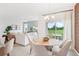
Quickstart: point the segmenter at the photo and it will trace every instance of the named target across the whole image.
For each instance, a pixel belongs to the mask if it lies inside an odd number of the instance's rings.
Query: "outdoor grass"
[[[52,35],[54,33],[59,34],[63,36],[64,29],[60,30],[56,30],[50,29],[48,31],[49,35]]]

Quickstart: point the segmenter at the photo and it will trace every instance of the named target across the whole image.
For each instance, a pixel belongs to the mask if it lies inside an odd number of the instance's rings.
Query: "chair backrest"
[[[59,46],[59,48],[62,48],[64,44],[67,40],[64,40]]]
[[[48,56],[49,55],[47,50],[44,46],[32,44],[32,50],[31,54],[37,56]]]
[[[71,43],[71,41],[67,40],[64,44],[63,46],[58,53],[59,56],[66,56],[69,50]]]
[[[31,42],[38,39],[39,37],[37,32],[30,32],[32,33],[27,33],[27,35],[29,39]]]
[[[0,39],[0,43],[4,44],[5,40],[5,37],[1,37]]]
[[[5,43],[6,51],[8,53],[10,53],[12,51],[14,44],[14,38],[12,38],[12,39]]]

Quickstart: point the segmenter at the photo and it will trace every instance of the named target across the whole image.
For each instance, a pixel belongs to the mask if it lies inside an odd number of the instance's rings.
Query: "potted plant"
[[[11,26],[7,26],[4,32],[5,34],[2,36],[5,37],[9,32],[10,30],[11,32],[12,28]]]

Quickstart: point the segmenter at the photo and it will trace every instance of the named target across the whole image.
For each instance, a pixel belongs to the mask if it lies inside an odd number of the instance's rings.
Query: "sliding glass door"
[[[59,21],[49,21],[47,24],[48,31],[48,35],[53,38],[61,40],[63,40],[64,27],[64,23]]]
[[[73,34],[72,29],[72,11],[67,11],[69,12],[64,12],[51,15],[47,15],[47,16],[51,16],[47,19],[46,18],[47,23],[46,24],[47,31],[46,31],[48,36],[52,38],[54,38],[60,40],[64,40],[68,39],[69,40],[73,39],[72,36],[73,35],[72,32]],[[52,17],[53,15],[53,19]]]

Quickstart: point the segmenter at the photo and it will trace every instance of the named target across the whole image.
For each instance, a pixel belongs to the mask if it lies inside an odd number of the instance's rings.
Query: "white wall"
[[[46,36],[46,20],[44,20],[43,16],[40,16],[38,23],[38,32],[40,37],[42,37]]]
[[[1,37],[4,31],[6,26],[7,26],[6,21],[5,21],[1,19],[0,20],[0,35]]]

